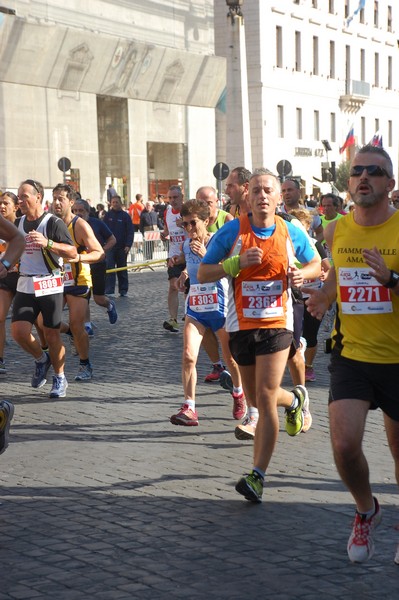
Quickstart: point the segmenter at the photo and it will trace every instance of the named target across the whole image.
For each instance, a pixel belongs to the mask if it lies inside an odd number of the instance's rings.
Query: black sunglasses
[[[369,165],[365,166],[361,165],[356,165],[351,168],[350,173],[350,177],[358,177],[362,174],[365,169],[370,177],[371,176],[381,177],[385,176],[391,178],[392,176],[388,173],[386,169],[377,165]]]
[[[41,194],[43,193],[39,190],[37,182],[34,182],[36,181],[32,179],[28,179],[23,183],[25,183],[32,186],[39,194]]]
[[[187,229],[189,225],[192,227],[196,227],[198,220],[192,220],[190,221],[182,221],[182,227],[185,229]]]

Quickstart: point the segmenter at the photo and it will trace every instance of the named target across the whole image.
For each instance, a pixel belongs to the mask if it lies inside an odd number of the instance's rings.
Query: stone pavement
[[[347,560],[346,545],[353,517],[353,504],[338,478],[331,455],[327,418],[327,356],[318,354],[318,382],[309,385],[313,418],[313,429],[292,439],[285,434],[282,412],[280,438],[268,474],[262,505],[249,504],[233,490],[237,479],[252,466],[252,443],[235,440],[230,396],[217,385],[201,384],[210,364],[201,353],[197,403],[200,420],[199,428],[174,427],[168,419],[182,401],[180,366],[182,335],[166,333],[161,327],[166,314],[167,276],[163,269],[130,274],[130,297],[117,299],[119,322],[111,327],[106,316],[93,304],[92,315],[97,328],[91,347],[95,376],[91,383],[74,383],[78,359],[68,354],[67,371],[69,382],[68,397],[57,401],[48,399],[49,384],[40,390],[30,389],[32,362],[10,339],[7,349],[8,378],[1,382],[2,397],[12,399],[16,407],[9,450],[1,456],[0,516],[0,599],[103,600],[159,599],[234,600],[259,597],[271,600],[393,599],[398,597],[399,568],[392,563],[397,540],[397,491],[380,412],[370,414],[365,441],[375,491],[384,510],[384,519],[376,535],[376,554],[368,564],[352,566]]]

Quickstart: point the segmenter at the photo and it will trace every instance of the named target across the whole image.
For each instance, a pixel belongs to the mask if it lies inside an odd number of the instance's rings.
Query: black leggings
[[[320,320],[312,316],[305,307],[303,322],[303,336],[307,342],[307,347],[312,348],[317,347],[317,337],[319,329],[321,322]]]

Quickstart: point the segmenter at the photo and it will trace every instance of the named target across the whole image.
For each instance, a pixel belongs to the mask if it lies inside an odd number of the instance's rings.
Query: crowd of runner
[[[239,440],[254,440],[253,465],[237,480],[236,491],[251,502],[260,503],[267,484],[267,472],[279,432],[279,406],[284,409],[286,433],[292,437],[311,429],[312,420],[306,383],[317,379],[314,367],[320,321],[335,314],[331,343],[329,410],[331,439],[336,466],[355,503],[356,513],[346,552],[352,562],[366,562],[374,552],[374,532],[381,519],[381,508],[370,487],[368,464],[361,446],[369,409],[382,409],[388,444],[395,463],[395,474],[399,484],[399,407],[395,384],[399,377],[399,214],[392,200],[395,184],[391,159],[384,149],[368,145],[359,150],[352,161],[348,184],[351,204],[347,214],[333,192],[321,197],[321,211],[304,207],[300,200],[300,187],[296,179],[281,181],[273,172],[261,168],[252,173],[240,166],[232,170],[225,185],[230,202],[226,210],[219,209],[216,190],[209,186],[200,187],[195,199],[185,201],[180,186],[169,188],[162,238],[170,241],[167,265],[169,318],[162,324],[167,333],[179,333],[179,297],[184,297],[182,372],[183,402],[169,420],[174,426],[200,426],[196,401],[197,361],[201,344],[213,365],[204,382],[217,382],[232,395],[232,416],[239,421],[234,433]],[[8,192],[1,197],[0,237],[3,241],[0,270],[0,372],[4,377],[5,318],[12,305],[11,333],[15,341],[35,360],[31,384],[35,389],[44,386],[51,366],[54,372],[50,398],[65,397],[68,384],[64,374],[65,350],[60,333],[69,335],[80,361],[75,381],[87,381],[93,377],[87,328],[89,304],[92,286],[95,301],[106,310],[111,325],[118,320],[114,301],[105,294],[105,253],[110,252],[117,238],[107,226],[105,231],[89,222],[89,205],[77,197],[67,184],[54,187],[52,213],[43,209],[44,187],[31,178],[21,183],[16,198]],[[8,399],[0,402],[0,454],[6,450],[14,407]],[[287,366],[293,383],[291,391],[280,387]],[[61,322],[65,302],[69,309],[69,323]],[[23,214],[13,226],[17,206]],[[122,297],[126,291],[122,277],[119,286]]]

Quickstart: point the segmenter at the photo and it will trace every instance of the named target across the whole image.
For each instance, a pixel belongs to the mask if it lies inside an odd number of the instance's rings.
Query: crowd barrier
[[[134,242],[129,256],[128,257],[128,269],[138,270],[146,268],[153,269],[155,266],[164,265],[168,256],[169,242],[168,240],[163,241],[159,231],[145,231],[144,235],[139,232],[135,232],[134,237]]]

